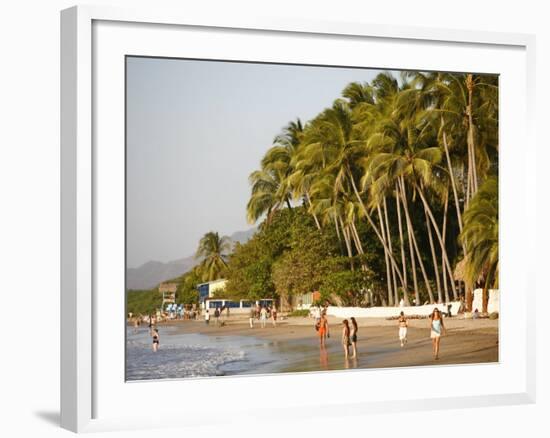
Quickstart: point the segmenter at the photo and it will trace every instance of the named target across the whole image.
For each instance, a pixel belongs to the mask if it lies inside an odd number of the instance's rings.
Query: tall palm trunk
[[[352,236],[353,236],[356,247],[357,250],[360,255],[364,255],[364,251],[361,243],[360,238],[355,225],[354,220],[352,220],[350,224],[350,229]],[[364,259],[362,258],[360,262],[361,266],[361,268],[365,273],[368,269]]]
[[[440,279],[438,266],[438,262],[434,246],[431,228],[428,216],[425,211],[425,220],[428,233],[428,236],[430,247],[434,269],[438,299],[438,303],[442,303],[443,301],[441,284]]]
[[[460,232],[462,232],[463,225],[462,224],[462,216],[460,208],[458,193],[450,156],[448,144],[444,127],[445,127],[445,122],[443,116],[441,116],[441,128],[443,132],[443,141],[445,152],[447,165],[454,197],[456,213]]]
[[[437,224],[427,201],[424,193],[422,187],[418,187],[418,191],[426,212],[431,220],[434,230],[438,239],[440,243],[442,253],[442,257],[444,258],[448,273],[452,281],[452,271],[447,254],[446,248]],[[452,285],[453,297],[456,301],[457,297],[456,289],[453,281]]]
[[[449,191],[447,186],[444,204],[443,222],[442,227],[442,237],[444,242],[446,242],[446,238],[447,216],[448,211]],[[444,261],[442,256],[441,261],[441,268],[443,284],[445,296],[445,302],[447,303],[450,301],[447,281],[447,277],[445,274],[446,270]]]
[[[414,237],[414,233],[412,229],[412,225],[410,220],[406,198],[406,194],[404,191],[404,186],[402,185],[401,176],[399,180],[400,186],[401,199],[403,204],[405,216],[405,223],[406,221],[408,239],[412,273],[413,277],[413,282],[415,298],[415,303],[418,307],[419,303],[419,292],[416,271],[416,267],[413,241]]]
[[[367,220],[371,226],[377,237],[384,247],[387,252],[388,249],[387,244],[384,242],[380,233],[370,214],[366,208],[355,183],[352,176],[351,172],[348,168],[348,175],[352,184],[353,189],[356,197],[364,213]],[[394,258],[390,254],[390,260],[392,264],[395,268],[399,278],[402,285],[404,285],[403,277],[400,272],[396,262]]]
[[[402,189],[402,193],[405,200],[405,209],[406,217],[410,226],[411,234],[413,245],[417,258],[418,262],[429,297],[430,303],[434,303],[434,298],[433,294],[426,271],[418,246],[414,231],[414,228],[410,216],[408,208],[408,203],[406,199],[406,195],[405,182],[403,177],[401,177]]]
[[[340,216],[338,218],[339,220],[347,251],[348,255],[350,259],[351,270],[353,271],[354,270],[354,266],[352,249],[351,244],[350,237],[348,233],[349,230],[348,230]]]
[[[385,228],[381,211],[379,202],[377,208],[382,236],[383,239],[386,244],[384,247],[385,248],[384,253],[386,268],[387,292],[388,302],[390,306],[393,305],[393,293],[391,283],[391,271],[388,253],[387,249],[387,241],[385,232]]]
[[[468,91],[468,105],[467,109],[468,117],[468,141],[470,148],[471,152],[472,168],[472,197],[477,192],[478,188],[477,168],[475,155],[474,134],[473,109],[473,92],[475,84],[472,74],[468,74],[466,79],[466,83]]]
[[[313,217],[316,225],[319,231],[321,231],[321,226],[316,214],[315,213],[312,208],[313,206],[311,200],[307,191],[306,191],[304,196],[311,209],[311,211],[310,213]]]
[[[407,271],[406,266],[405,247],[404,243],[402,226],[401,215],[401,205],[398,186],[396,182],[395,192],[396,206],[398,218],[398,225],[400,241],[401,258],[403,271],[404,285],[404,301],[407,306],[410,304],[408,296],[407,287]]]
[[[392,240],[390,230],[390,224],[388,216],[388,210],[387,205],[386,198],[384,195],[383,202],[383,208],[386,227],[386,233],[388,241],[388,245],[390,253],[393,257],[393,253]],[[394,294],[394,302],[397,306],[399,299],[397,284],[397,281],[395,271],[395,269],[392,265],[391,270],[392,278],[392,282]]]

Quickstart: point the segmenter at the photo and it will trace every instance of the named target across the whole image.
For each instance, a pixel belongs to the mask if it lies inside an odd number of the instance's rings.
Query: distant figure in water
[[[138,330],[140,323],[139,318],[136,317],[134,320],[133,325],[134,329],[134,333],[137,333],[138,331]]]
[[[216,309],[214,313],[214,315],[216,322],[216,326],[219,326],[219,323],[220,311],[218,307],[216,307]]]
[[[205,324],[208,325],[209,325],[210,316],[209,311],[210,310],[206,309],[204,317],[205,319]]]
[[[249,322],[250,328],[254,328],[254,320],[256,315],[256,311],[252,306],[250,309],[249,320]]]
[[[399,331],[399,338],[401,347],[405,347],[404,346],[407,342],[407,331],[408,323],[403,311],[401,311],[400,314],[398,321]]]
[[[345,358],[347,359],[349,355],[349,347],[351,343],[350,340],[350,329],[349,324],[347,319],[344,319],[342,325],[343,323],[342,336],[342,343],[344,350]]]
[[[445,329],[441,313],[436,307],[430,316],[431,324],[431,335],[433,350],[434,359],[438,361],[439,357],[440,339],[442,334],[446,334],[446,329]]]
[[[261,327],[265,329],[267,317],[267,310],[265,306],[262,306],[260,312],[260,317]]]
[[[320,319],[316,327],[318,330],[319,337],[320,339],[320,343],[321,347],[325,347],[325,344],[326,338],[330,337],[329,330],[328,320],[325,312],[322,312],[321,315]]]
[[[350,318],[351,322],[350,337],[352,349],[352,354],[351,358],[354,359],[357,357],[357,337],[358,327],[355,317]]]
[[[159,330],[155,328],[153,331],[153,351],[156,352],[157,352],[160,344],[160,337],[158,331]]]
[[[277,310],[275,306],[272,307],[271,316],[273,327],[276,327],[277,317]]]

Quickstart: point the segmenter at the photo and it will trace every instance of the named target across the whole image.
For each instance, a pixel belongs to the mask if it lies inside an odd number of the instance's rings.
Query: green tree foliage
[[[140,315],[151,314],[161,307],[162,301],[162,294],[156,288],[151,290],[129,290],[126,294],[127,312],[136,315]]]
[[[227,236],[220,237],[218,233],[212,231],[205,234],[200,241],[196,254],[196,258],[202,258],[203,260],[199,266],[200,273],[203,281],[210,281],[218,279],[222,277],[227,267],[226,259],[231,248],[231,242]]]
[[[464,214],[464,229],[460,236],[467,250],[468,255],[465,275],[468,281],[475,284],[481,277],[484,291],[483,312],[487,312],[487,290],[498,285],[499,255],[498,196],[498,178],[490,177],[482,185],[473,198]]]
[[[365,294],[371,279],[369,273],[364,271],[359,271],[344,270],[337,272],[332,272],[323,279],[320,290],[322,298],[326,299],[330,302],[335,302],[344,306],[360,306],[365,304]]]
[[[251,243],[259,247],[239,249],[240,271],[244,270],[245,252],[253,260],[248,273],[239,286],[239,290],[252,290],[258,285],[252,273],[259,268],[262,293],[278,292],[289,297],[320,284],[316,275],[323,267],[323,254],[317,254],[320,262],[312,269],[311,252],[287,239],[301,220],[290,213],[302,207],[310,217],[313,230],[324,236],[331,234],[340,256],[347,257],[347,266],[338,268],[343,271],[370,273],[368,280],[381,302],[391,305],[414,297],[416,304],[458,299],[454,273],[457,262],[465,260],[468,272],[478,271],[479,264],[496,266],[492,258],[495,251],[484,252],[481,262],[469,254],[480,243],[457,238],[464,228],[469,204],[477,204],[476,195],[485,182],[498,173],[498,77],[494,75],[406,72],[398,79],[388,72],[378,74],[370,83],[352,83],[345,87],[341,96],[307,123],[290,122],[263,156],[259,169],[250,175],[251,194],[246,213],[251,223],[266,218],[262,224],[263,242]],[[498,231],[494,224],[477,222],[484,231],[468,235],[475,239]],[[336,286],[359,276],[350,273],[330,277]],[[467,298],[475,284],[472,275],[465,279]],[[317,242],[311,234],[309,242],[313,245]],[[272,235],[264,230],[274,227]],[[495,266],[491,275],[499,273]],[[486,204],[475,207],[484,210]],[[331,275],[330,269],[321,275]]]
[[[177,303],[186,304],[186,305],[193,304],[198,304],[199,300],[199,296],[197,288],[197,284],[202,283],[202,278],[200,270],[200,267],[196,267],[177,279],[175,280],[178,284],[176,295],[176,299]]]

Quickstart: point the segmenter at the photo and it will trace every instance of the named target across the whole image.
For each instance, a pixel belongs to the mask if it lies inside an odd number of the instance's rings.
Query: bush
[[[305,317],[309,316],[309,310],[307,309],[303,309],[299,310],[295,310],[288,314],[289,317]]]

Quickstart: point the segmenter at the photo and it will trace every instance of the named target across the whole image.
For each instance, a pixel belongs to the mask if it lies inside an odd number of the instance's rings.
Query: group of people
[[[342,326],[341,341],[346,359],[350,358],[353,359],[357,357],[357,348],[358,326],[356,319],[352,316],[349,321],[345,318],[342,322]],[[432,344],[433,358],[437,361],[439,358],[440,342],[441,336],[446,334],[446,328],[445,328],[441,311],[436,307],[429,317],[430,321],[430,337]],[[330,337],[329,324],[326,311],[322,311],[315,322],[315,328],[318,333],[321,349],[326,349],[326,339]],[[398,320],[398,336],[401,348],[403,348],[407,342],[408,321],[403,311],[401,311]]]
[[[255,307],[251,307],[249,315],[249,324],[250,328],[254,328],[254,322],[259,321],[262,328],[265,328],[268,320],[270,319],[272,323],[273,327],[276,327],[277,321],[277,310],[275,306],[270,307],[268,306],[256,305]]]

